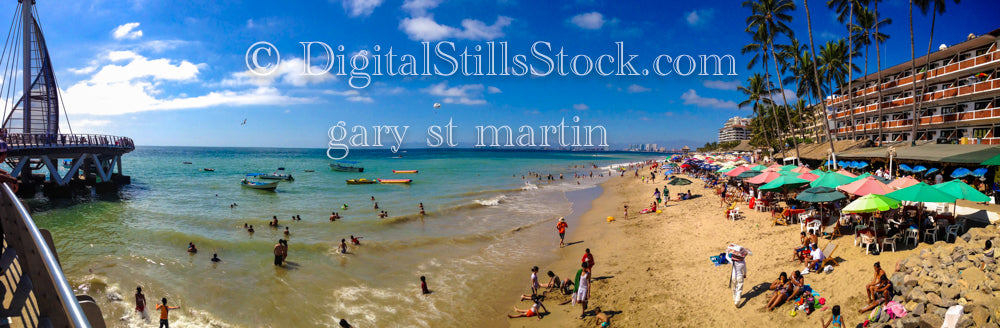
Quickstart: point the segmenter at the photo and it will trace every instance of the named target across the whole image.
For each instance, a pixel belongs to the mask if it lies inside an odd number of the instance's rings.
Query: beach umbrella
[[[830,202],[844,199],[847,197],[842,193],[833,188],[825,187],[812,187],[801,192],[795,199],[806,202],[817,203]]]
[[[839,161],[837,162],[838,166],[843,167],[849,167],[849,164],[847,162],[841,161]]]
[[[845,192],[859,196],[864,196],[870,194],[876,194],[883,195],[892,192],[893,190],[883,183],[872,177],[867,177],[836,188]]]
[[[985,202],[990,201],[990,198],[964,182],[960,180],[954,180],[935,185],[933,187],[957,198],[977,202]]]
[[[688,185],[693,183],[689,180],[684,178],[674,178],[667,182],[668,185]]]
[[[926,170],[927,170],[927,168],[921,165],[920,165],[913,167],[911,172],[915,172],[916,173],[922,172]]]
[[[791,172],[800,173],[808,173],[813,171],[803,166],[799,166],[794,169],[791,170]]]
[[[855,178],[858,176],[844,169],[841,169],[836,172],[837,173],[853,178]]]
[[[948,203],[956,201],[956,197],[935,188],[925,183],[922,182],[884,195],[897,200],[924,203],[928,202],[933,203]]]
[[[869,194],[855,200],[843,208],[841,212],[850,213],[870,213],[878,211],[885,211],[891,209],[898,208],[901,204],[901,202],[895,199],[879,194]]]
[[[971,174],[972,176],[979,177],[984,177],[988,170],[987,168],[978,168],[974,170],[973,170]]]
[[[931,168],[927,170],[927,172],[923,175],[926,177],[939,171],[939,169],[935,168]]]
[[[855,162],[855,168],[862,169],[870,165],[866,162],[860,161],[859,162]]]
[[[779,192],[785,192],[796,189],[800,187],[809,183],[809,181],[795,177],[782,175],[774,179],[760,187],[760,190],[766,191]]]
[[[979,164],[983,165],[1000,165],[1000,155],[997,155],[986,160],[983,162]]]
[[[763,171],[767,169],[767,167],[762,165],[756,165],[756,166],[749,168],[752,170],[759,171]]]
[[[816,174],[809,172],[811,173],[803,173],[797,176],[798,178],[806,180],[811,182],[814,181],[820,177],[820,176]]]
[[[900,164],[899,166],[899,170],[906,172],[913,172],[913,168],[905,164]]]
[[[812,187],[821,187],[836,188],[842,185],[845,185],[855,181],[855,179],[835,172],[829,172],[821,175],[809,185]]]
[[[789,164],[791,165],[786,165],[781,167],[780,170],[783,171],[790,171],[795,169],[799,167],[798,166]]]
[[[855,181],[858,180],[869,177],[873,177],[883,183],[884,183],[888,184],[891,180],[878,176],[874,175],[869,172],[867,172],[860,175],[855,178]]]
[[[738,178],[742,178],[746,179],[747,178],[751,178],[758,175],[762,173],[761,171],[757,171],[749,170],[741,173],[736,176]]]
[[[973,172],[965,168],[959,168],[954,170],[950,176],[950,177],[955,178],[961,178],[969,175]]]
[[[921,182],[909,176],[901,178],[897,179],[888,184],[889,187],[896,189],[901,189],[915,185]]]
[[[735,177],[739,175],[744,172],[749,170],[749,167],[745,166],[739,166],[725,173],[725,175],[732,177]]]
[[[730,167],[723,167],[721,168],[716,172],[721,173],[725,173],[730,171],[736,168],[734,167],[728,166]]]
[[[769,172],[764,172],[755,176],[751,178],[747,179],[747,182],[753,184],[764,184],[772,181],[783,175],[777,172],[771,171]]]

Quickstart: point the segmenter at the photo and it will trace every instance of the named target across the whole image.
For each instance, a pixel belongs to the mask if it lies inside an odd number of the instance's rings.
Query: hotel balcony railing
[[[964,121],[971,121],[985,119],[993,119],[1000,118],[1000,107],[992,106],[982,109],[959,113],[941,114],[920,117],[920,121],[919,126],[932,128],[937,124],[950,123]],[[889,120],[881,123],[883,129],[890,129],[907,128],[911,127],[913,119],[898,119],[894,120]],[[863,132],[867,128],[868,131],[877,130],[879,123],[868,123],[861,125],[853,126],[853,132]],[[852,132],[852,127],[840,127],[835,130],[834,133],[848,133]]]
[[[977,93],[995,90],[1000,90],[1000,79],[987,80],[968,85],[954,87],[929,93],[922,94],[922,103],[926,103],[945,99],[958,96],[970,95]],[[911,105],[914,97],[910,97],[895,99],[881,104],[884,110],[892,110],[898,107]],[[856,115],[871,112],[875,112],[878,110],[876,104],[868,104],[870,105],[856,107],[852,112]],[[849,117],[852,111],[845,110],[836,113],[835,116],[827,116],[831,119],[837,119]]]
[[[11,150],[46,148],[60,147],[61,148],[80,148],[89,147],[118,148],[130,151],[134,150],[135,146],[133,140],[127,137],[91,134],[35,134],[5,133],[0,135],[0,139],[4,140]]]
[[[883,92],[893,88],[909,85],[916,79],[918,82],[925,78],[930,79],[947,75],[961,71],[986,65],[1000,62],[1000,51],[995,51],[974,57],[955,63],[933,69],[928,72],[919,73],[913,76],[887,82],[881,84],[881,88]],[[877,95],[878,90],[876,86],[871,86],[863,90],[859,90],[854,93],[855,97]],[[827,100],[827,105],[832,106],[843,102],[847,102],[849,96],[846,95]]]

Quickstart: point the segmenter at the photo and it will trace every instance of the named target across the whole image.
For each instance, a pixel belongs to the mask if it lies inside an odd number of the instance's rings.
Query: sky
[[[739,54],[741,47],[751,41],[744,21],[750,12],[737,1],[620,1],[598,0],[554,1],[497,0],[331,0],[284,2],[262,1],[37,1],[36,7],[73,132],[130,136],[139,145],[327,148],[331,142],[330,128],[343,120],[349,137],[375,144],[374,126],[409,126],[402,138],[404,147],[427,147],[429,127],[452,123],[455,147],[473,147],[479,125],[531,126],[539,145],[544,126],[603,126],[609,143],[616,148],[635,143],[655,143],[669,148],[696,147],[717,139],[718,130],[727,118],[752,114],[736,105],[744,99],[735,87],[760,68],[746,69],[750,57]],[[982,34],[1000,28],[995,16],[1000,6],[995,0],[965,1],[958,5],[951,3],[936,23],[934,45],[961,43],[969,33]],[[365,51],[385,56],[390,47],[396,55],[413,55],[416,74],[370,76],[369,84],[359,77],[352,79],[352,58]],[[884,67],[910,59],[907,1],[886,1],[878,9],[894,22],[883,32],[891,36],[884,50]],[[507,75],[484,75],[489,67],[481,64],[482,74],[457,72],[449,75],[451,65],[434,52],[438,45],[455,58],[464,50],[486,60],[485,46],[507,43]],[[813,32],[817,44],[846,36],[846,29],[823,1],[811,1]],[[579,54],[576,73],[584,72],[588,61],[601,63],[605,77],[594,69],[582,76],[547,71],[546,63],[532,55],[533,44],[540,53],[554,59],[562,47],[567,62]],[[731,55],[735,60],[735,75],[726,64],[719,75],[711,64],[702,76],[699,55]],[[914,23],[918,54],[926,52],[931,19],[917,12]],[[795,0],[792,27],[803,44],[809,45],[803,1]],[[248,68],[248,51],[257,41],[270,43],[280,58],[257,51],[258,67]],[[331,56],[317,43],[307,57],[301,42],[321,42],[333,49],[333,70],[322,73]],[[622,43],[623,60],[633,55],[634,76],[618,58],[618,43]],[[0,18],[14,15],[15,0],[0,5]],[[539,74],[527,74],[514,64],[517,54]],[[677,58],[678,70],[667,60],[660,61],[659,71],[652,71],[655,58]],[[383,60],[382,70],[399,68],[399,56],[391,66]],[[498,53],[494,72],[505,73]],[[875,49],[871,49],[869,70],[875,70]],[[382,144],[395,145],[391,135],[382,135]],[[308,57],[313,75],[302,74]],[[375,73],[371,55],[369,66],[360,73]],[[423,43],[429,44],[431,57],[424,56]],[[433,65],[424,75],[424,57]],[[345,74],[338,74],[340,64],[346,65]],[[681,57],[694,58],[695,67]]]

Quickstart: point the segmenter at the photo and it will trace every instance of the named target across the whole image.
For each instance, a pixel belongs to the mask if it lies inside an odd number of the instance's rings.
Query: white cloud
[[[175,65],[168,59],[158,59],[150,60],[131,51],[113,51],[107,54],[107,59],[113,62],[129,61],[124,65],[110,64],[100,68],[89,80],[95,83],[111,83],[129,81],[136,79],[149,77],[155,80],[180,81],[195,81],[199,72],[199,66],[185,60]]]
[[[703,81],[703,86],[714,89],[723,90],[737,90],[737,87],[740,86],[740,81],[736,80],[732,81],[724,81],[708,80]]]
[[[784,98],[782,98],[782,94],[777,92],[772,93],[770,96],[765,96],[765,98],[769,98],[776,103],[783,103],[786,99],[789,104],[791,104],[799,99],[798,98],[795,91],[787,89],[782,89],[784,94]]]
[[[695,10],[685,14],[685,19],[688,24],[693,27],[703,26],[708,23],[708,21],[712,19],[714,15],[714,9],[700,10],[702,11]]]
[[[688,91],[682,94],[681,98],[684,102],[685,105],[694,105],[700,107],[708,107],[722,109],[737,109],[738,107],[736,103],[732,101],[725,101],[714,98],[707,98],[697,95],[696,91],[690,88]]]
[[[402,9],[408,12],[412,15],[416,17],[426,16],[427,10],[435,8],[444,0],[405,0],[402,6]]]
[[[71,122],[72,126],[83,129],[90,128],[101,127],[106,126],[112,123],[110,120],[101,120],[85,119],[80,120],[75,120]]]
[[[581,103],[579,104],[575,104],[572,106],[574,110],[585,111],[591,109],[585,104]]]
[[[635,84],[631,84],[633,85],[628,86],[627,91],[630,93],[638,93],[647,92],[651,91],[651,89]]]
[[[79,69],[69,68],[68,71],[74,74],[88,74],[93,72],[98,68],[94,66],[88,66]]]
[[[121,25],[117,27],[112,31],[112,35],[114,39],[119,40],[127,39],[132,40],[139,38],[143,35],[143,31],[135,29],[141,24],[137,22],[132,22]]]
[[[443,103],[470,105],[482,105],[487,103],[482,97],[485,87],[481,84],[460,85],[448,88],[447,81],[439,83],[421,90],[431,95],[445,97],[442,101]]]
[[[492,86],[488,86],[487,88],[487,92],[491,94],[493,94],[502,93],[502,92],[499,88]]]
[[[406,18],[401,21],[399,28],[407,34],[411,40],[418,41],[436,41],[448,38],[466,39],[473,40],[489,40],[504,37],[503,28],[511,24],[512,19],[504,16],[498,16],[497,20],[491,26],[481,21],[470,19],[466,19],[461,22],[462,29],[440,24],[433,20],[433,16],[426,16],[424,17],[418,17]]]
[[[374,102],[373,98],[368,96],[364,96],[357,90],[348,90],[340,92],[335,91],[331,90],[328,90],[324,93],[330,94],[344,96],[346,100],[354,102],[359,102],[370,103]]]
[[[382,4],[383,0],[343,0],[343,6],[350,16],[355,17],[363,16],[367,16],[371,15],[375,8]]]
[[[263,76],[255,74],[249,70],[235,73],[228,78],[221,81],[221,86],[243,86],[247,85],[264,86],[270,86],[276,83],[281,83],[298,87],[302,87],[311,84],[316,84],[336,79],[334,75],[328,72],[317,75],[311,75],[303,74],[303,69],[305,63],[304,59],[292,57],[293,58],[283,59],[277,68],[270,74]],[[320,72],[324,68],[315,65],[311,65],[310,72]]]
[[[597,30],[601,28],[605,22],[605,20],[602,14],[596,11],[594,12],[581,14],[574,16],[569,21],[581,28],[586,29],[593,30]]]

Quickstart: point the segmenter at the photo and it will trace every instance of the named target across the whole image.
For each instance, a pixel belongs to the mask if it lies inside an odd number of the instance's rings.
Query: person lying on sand
[[[597,320],[597,324],[601,327],[609,327],[610,325],[610,319],[608,315],[602,311],[600,307],[596,307],[594,311],[595,311],[595,317]]]
[[[509,319],[510,318],[527,317],[538,316],[538,319],[541,320],[541,316],[539,310],[540,309],[544,310],[547,314],[549,312],[544,306],[539,299],[538,297],[532,298],[534,304],[528,309],[523,310],[519,309],[514,305],[514,310],[519,313],[515,315],[508,314]]]

